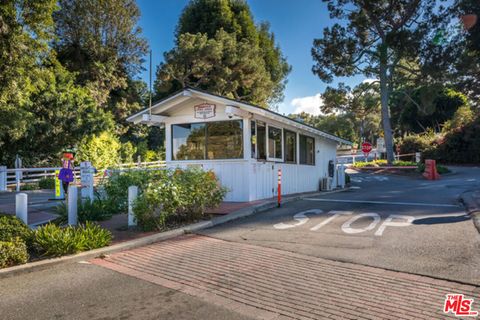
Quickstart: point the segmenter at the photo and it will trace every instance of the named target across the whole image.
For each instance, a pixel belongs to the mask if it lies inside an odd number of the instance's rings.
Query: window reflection
[[[172,160],[192,160],[215,159],[233,159],[242,158],[243,154],[243,124],[242,120],[237,120],[233,121],[228,121],[188,124],[178,124],[172,125]]]
[[[268,152],[269,158],[280,159],[282,158],[282,130],[278,128],[268,126],[268,148],[269,146]]]

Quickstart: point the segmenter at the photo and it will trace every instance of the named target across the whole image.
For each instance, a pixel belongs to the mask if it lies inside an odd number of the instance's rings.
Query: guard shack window
[[[270,126],[268,126],[268,160],[278,160],[282,161],[283,159],[282,142],[283,142],[282,135],[282,129]]]
[[[232,159],[243,158],[243,123],[240,119],[234,121],[225,121],[201,123],[189,124],[178,124],[172,125],[172,159],[177,160]]]
[[[285,154],[284,158],[285,162],[290,163],[295,163],[296,161],[296,133],[291,131],[285,130],[284,131]]]
[[[302,135],[299,136],[300,152],[300,164],[315,165],[315,151],[314,153],[315,146],[315,142],[314,138]]]

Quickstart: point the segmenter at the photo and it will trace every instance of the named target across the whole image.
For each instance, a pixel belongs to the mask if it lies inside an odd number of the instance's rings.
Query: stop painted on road
[[[377,213],[370,212],[364,213],[354,214],[353,211],[342,211],[334,210],[326,213],[327,218],[321,222],[310,228],[310,231],[316,231],[327,225],[334,220],[341,216],[346,216],[350,218],[342,224],[341,229],[345,234],[357,234],[377,229],[374,234],[376,236],[382,236],[385,230],[390,227],[409,227],[416,218],[412,216],[392,214],[382,221],[381,216]],[[305,224],[311,219],[308,216],[323,214],[323,210],[319,209],[310,209],[295,214],[293,217],[294,222],[283,222],[273,225],[274,228],[280,230],[295,228]],[[353,224],[360,219],[371,221],[368,225],[363,227],[354,227]]]

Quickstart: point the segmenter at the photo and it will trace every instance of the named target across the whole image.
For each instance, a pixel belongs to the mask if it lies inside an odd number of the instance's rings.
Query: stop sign
[[[367,154],[371,152],[372,148],[372,145],[368,142],[363,142],[362,145],[362,151],[363,153],[367,153]]]

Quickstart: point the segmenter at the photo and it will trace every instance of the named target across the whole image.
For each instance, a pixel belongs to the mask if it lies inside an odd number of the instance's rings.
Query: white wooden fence
[[[20,190],[22,185],[36,183],[45,178],[53,178],[55,175],[55,171],[61,169],[61,167],[28,168],[8,168],[5,166],[0,166],[0,191],[7,191],[8,187],[15,187],[18,192]],[[115,171],[118,170],[122,171],[136,168],[141,169],[165,168],[166,166],[165,161],[154,161],[150,162],[123,163],[111,169]],[[80,167],[75,167],[74,170],[75,178],[78,182],[80,179]],[[104,172],[100,171],[95,175],[98,177],[104,177]]]

